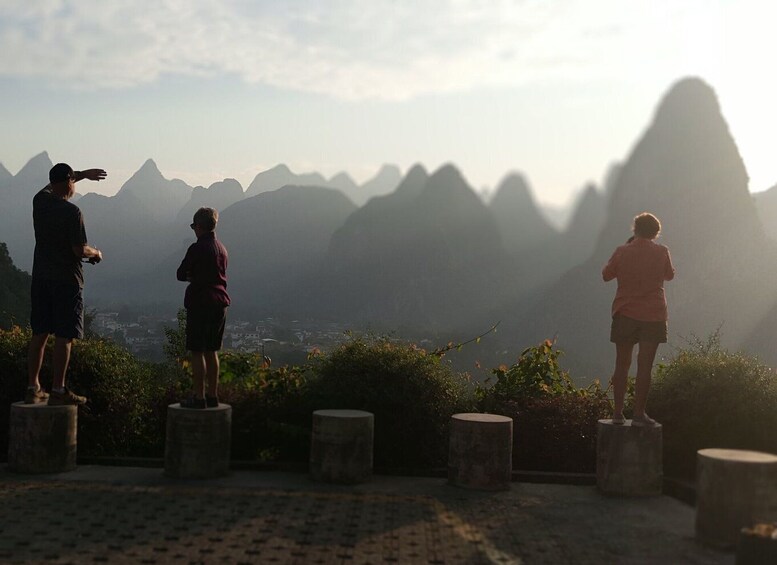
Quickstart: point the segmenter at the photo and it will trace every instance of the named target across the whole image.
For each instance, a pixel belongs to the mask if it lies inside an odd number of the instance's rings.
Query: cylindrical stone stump
[[[18,402],[11,405],[9,429],[8,469],[13,472],[34,474],[41,473],[59,473],[76,469],[77,443],[77,406],[49,406],[45,404],[28,404]]]
[[[631,419],[622,424],[613,424],[611,419],[598,420],[597,429],[597,487],[601,493],[617,496],[661,496],[663,483],[662,460],[662,426],[633,426]]]
[[[310,475],[313,480],[332,483],[355,484],[369,480],[372,474],[373,462],[374,419],[373,413],[357,410],[318,410],[313,412],[313,419],[310,458]]]
[[[168,405],[166,429],[165,460],[165,475],[172,478],[193,479],[215,478],[228,475],[230,462],[232,406],[223,403],[214,408],[198,409],[181,408],[179,403]]]
[[[513,420],[509,417],[493,414],[471,413],[461,413],[451,416],[448,465],[448,482],[455,486],[480,490],[496,491],[509,489],[512,476],[512,432]]]
[[[698,540],[715,547],[728,548],[736,545],[742,528],[777,521],[777,455],[752,451],[724,449],[701,449],[697,453],[696,512],[696,536]]]

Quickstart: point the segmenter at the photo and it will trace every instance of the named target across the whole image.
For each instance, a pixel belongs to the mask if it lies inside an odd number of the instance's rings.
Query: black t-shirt
[[[32,276],[36,279],[78,284],[79,287],[83,287],[83,272],[81,260],[73,251],[73,246],[81,246],[86,244],[87,240],[81,211],[77,206],[55,195],[48,186],[36,194],[33,200],[33,222],[36,241]]]

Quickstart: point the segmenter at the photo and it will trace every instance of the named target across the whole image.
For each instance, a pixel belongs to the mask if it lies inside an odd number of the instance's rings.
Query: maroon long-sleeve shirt
[[[187,309],[192,308],[214,306],[229,306],[231,301],[226,289],[227,285],[226,271],[228,262],[228,254],[226,248],[215,238],[215,232],[210,232],[200,236],[197,241],[190,246],[182,262],[177,271],[177,280],[190,282],[185,294],[184,305]]]

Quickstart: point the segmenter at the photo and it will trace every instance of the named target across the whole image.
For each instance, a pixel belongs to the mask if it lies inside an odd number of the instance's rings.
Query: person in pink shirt
[[[627,376],[631,363],[634,345],[639,344],[633,418],[632,426],[653,426],[658,423],[645,413],[653,364],[659,344],[667,342],[667,305],[663,286],[665,281],[673,280],[675,273],[668,248],[655,242],[661,230],[661,224],[654,215],[646,212],[634,217],[633,228],[634,237],[625,244],[617,248],[601,272],[605,283],[616,278],[618,285],[612,308],[612,321],[610,341],[616,344],[616,362],[612,380],[614,391],[614,411],[612,421],[616,424],[624,424],[623,407],[626,390]]]

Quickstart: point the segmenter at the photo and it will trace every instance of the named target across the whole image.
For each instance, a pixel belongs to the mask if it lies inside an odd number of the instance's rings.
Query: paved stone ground
[[[509,492],[485,493],[462,490],[446,485],[442,479],[377,477],[370,484],[346,487],[315,484],[300,474],[237,472],[222,480],[192,482],[164,479],[159,469],[120,468],[83,466],[71,473],[49,477],[20,477],[0,470],[0,563],[233,564],[265,563],[336,564],[398,563],[403,564],[732,564],[734,556],[698,546],[693,538],[694,509],[670,498],[619,499],[600,496],[593,487],[515,483]]]

